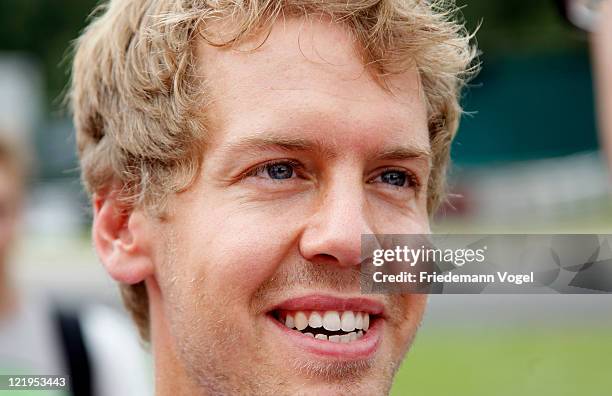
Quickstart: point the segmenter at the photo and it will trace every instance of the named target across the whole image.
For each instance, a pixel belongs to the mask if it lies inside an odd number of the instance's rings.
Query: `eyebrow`
[[[273,135],[249,136],[227,146],[224,150],[231,151],[236,151],[257,149],[262,150],[274,148],[285,151],[317,151],[321,146],[321,144],[311,140],[306,139]]]
[[[267,150],[274,150],[286,152],[315,152],[322,153],[325,157],[334,158],[338,154],[331,149],[327,148],[320,141],[304,138],[283,136],[272,134],[264,134],[246,137],[236,142],[228,144],[223,150],[227,154],[238,151]],[[424,159],[431,163],[432,152],[428,147],[424,148],[416,145],[399,145],[390,147],[378,152],[373,153],[372,158],[379,160],[399,160]]]
[[[430,148],[424,148],[413,146],[397,146],[387,149],[376,155],[376,158],[380,160],[399,160],[420,159],[424,159],[428,161],[431,166],[432,154]]]

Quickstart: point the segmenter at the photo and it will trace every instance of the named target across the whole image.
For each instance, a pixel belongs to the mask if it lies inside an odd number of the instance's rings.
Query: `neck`
[[[155,396],[178,396],[200,394],[195,391],[196,387],[190,380],[177,354],[175,342],[169,330],[170,328],[165,316],[159,287],[155,278],[149,278],[146,282],[149,299],[150,332],[155,371]]]

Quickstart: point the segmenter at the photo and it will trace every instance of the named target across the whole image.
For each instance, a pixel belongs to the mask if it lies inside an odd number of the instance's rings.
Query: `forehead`
[[[283,19],[275,24],[268,36],[260,35],[231,48],[212,47],[202,40],[198,49],[199,69],[205,79],[207,88],[211,90],[211,122],[230,134],[238,134],[262,132],[297,134],[312,133],[323,130],[325,136],[343,139],[343,131],[349,133],[356,143],[371,145],[384,139],[408,141],[428,148],[427,116],[418,74],[415,66],[403,73],[386,78],[387,90],[377,83],[365,66],[357,45],[349,31],[344,26],[313,17]]]

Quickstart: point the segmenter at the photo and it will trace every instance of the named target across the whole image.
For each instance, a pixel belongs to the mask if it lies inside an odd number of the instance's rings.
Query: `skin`
[[[22,186],[15,172],[11,170],[8,166],[0,161],[0,316],[7,314],[12,310],[15,304],[15,294],[8,277],[8,271],[7,266],[10,253],[18,232],[18,228],[21,210]]]
[[[410,345],[421,320],[426,301],[426,295],[367,296],[383,304],[386,312],[381,328],[381,342],[373,355],[363,359],[325,358],[305,351],[272,325],[268,310],[285,299],[316,293],[339,297],[359,297],[360,237],[367,233],[430,233],[426,205],[430,160],[426,110],[416,69],[388,79],[392,92],[385,91],[366,71],[345,28],[322,20],[289,19],[274,26],[265,44],[253,51],[263,40],[259,36],[235,49],[216,49],[201,41],[198,51],[199,68],[214,99],[207,112],[212,128],[201,171],[195,183],[186,191],[170,197],[165,218],[151,218],[141,209],[122,208],[113,191],[94,196],[94,244],[109,273],[120,282],[133,283],[145,280],[149,296],[157,395],[252,394],[385,394],[389,390],[394,373]],[[293,172],[286,180],[271,177],[269,162],[281,162],[281,168]],[[399,186],[388,182],[387,176],[405,175],[408,181]]]
[[[598,105],[598,112],[600,128],[601,145],[604,155],[607,160],[609,171],[609,179],[612,184],[612,112],[609,110],[612,109],[612,47],[610,43],[612,39],[612,25],[602,21],[609,21],[612,17],[612,1],[606,1],[601,4],[600,17],[601,23],[598,24],[597,29],[593,34],[591,39],[593,62],[595,74]]]

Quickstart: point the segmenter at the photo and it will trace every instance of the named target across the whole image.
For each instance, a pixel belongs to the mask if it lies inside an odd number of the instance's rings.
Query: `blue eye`
[[[384,171],[380,176],[382,182],[395,186],[402,187],[406,185],[407,177],[406,172],[396,171]]]
[[[293,176],[294,172],[293,166],[288,163],[278,163],[276,164],[269,164],[265,166],[267,174],[271,179],[280,180],[289,179]]]
[[[300,176],[299,173],[302,168],[301,164],[298,162],[290,160],[279,160],[281,161],[270,162],[262,164],[252,169],[246,173],[245,177],[257,177],[263,179],[277,181],[286,181],[295,179]]]

